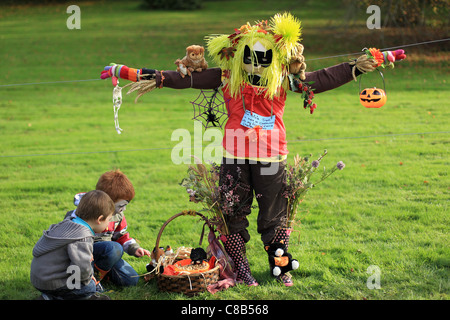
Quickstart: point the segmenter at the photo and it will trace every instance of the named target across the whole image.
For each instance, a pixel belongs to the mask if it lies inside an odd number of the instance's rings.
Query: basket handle
[[[192,216],[200,216],[211,229],[211,225],[209,223],[208,219],[203,215],[195,211],[191,210],[185,210],[181,212],[177,214],[176,214],[170,218],[164,223],[160,229],[157,237],[155,246],[154,250],[156,250],[155,255],[156,262],[157,261],[159,261],[160,256],[158,248],[159,248],[160,239],[165,228],[170,222],[178,217],[183,216],[189,215]],[[203,231],[202,233],[202,238],[203,236]]]

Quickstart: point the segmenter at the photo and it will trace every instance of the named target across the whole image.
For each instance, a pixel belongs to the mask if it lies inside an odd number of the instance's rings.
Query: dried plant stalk
[[[152,79],[148,80],[141,80],[137,82],[133,82],[126,85],[122,88],[130,87],[130,90],[126,93],[129,94],[136,91],[137,91],[137,96],[135,100],[135,103],[137,103],[137,100],[143,95],[155,89],[156,89],[156,79]],[[146,76],[150,76],[148,74],[144,74],[139,77],[142,78]]]

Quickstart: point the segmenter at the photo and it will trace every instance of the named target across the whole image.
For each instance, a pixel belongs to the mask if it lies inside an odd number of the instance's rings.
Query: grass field
[[[201,209],[189,201],[186,192],[179,184],[188,166],[172,164],[171,151],[178,142],[170,140],[173,130],[184,128],[193,133],[192,108],[189,102],[197,97],[198,91],[162,89],[146,95],[135,105],[133,96],[126,96],[118,117],[124,132],[119,136],[114,129],[111,81],[98,81],[17,86],[2,86],[9,84],[97,79],[103,67],[111,62],[122,63],[132,67],[148,67],[165,70],[174,68],[173,61],[184,55],[184,48],[193,43],[203,44],[203,36],[212,33],[229,33],[242,24],[268,18],[277,12],[289,10],[303,21],[305,52],[309,71],[346,61],[348,57],[318,60],[312,58],[358,51],[365,46],[391,46],[404,44],[394,38],[385,43],[365,28],[365,19],[360,24],[361,33],[347,38],[341,26],[346,11],[337,2],[326,1],[297,8],[284,1],[243,1],[207,2],[202,10],[191,12],[152,12],[139,9],[139,2],[81,2],[81,30],[67,30],[67,5],[26,7],[2,7],[0,13],[0,58],[2,62],[0,78],[0,194],[2,224],[0,236],[0,299],[34,299],[40,294],[30,285],[29,274],[33,246],[48,226],[61,220],[66,211],[73,209],[73,194],[92,189],[103,172],[119,167],[128,176],[136,188],[136,197],[126,211],[130,234],[145,248],[152,250],[160,227],[169,217],[187,208]],[[448,299],[450,290],[449,207],[449,94],[448,53],[431,50],[424,56],[424,48],[412,47],[407,51],[408,59],[385,73],[388,102],[382,109],[366,109],[359,104],[357,82],[316,96],[317,109],[312,116],[301,107],[301,102],[294,93],[288,95],[284,119],[287,130],[291,163],[294,155],[320,154],[325,148],[329,151],[324,165],[328,167],[342,160],[347,166],[313,190],[302,205],[301,222],[293,236],[290,252],[300,261],[300,268],[293,272],[295,284],[291,289],[280,286],[269,276],[267,258],[256,230],[256,208],[251,216],[251,239],[247,248],[252,271],[260,284],[257,288],[238,286],[214,295],[205,293],[194,299],[312,299],[427,300]],[[164,232],[160,244],[173,246],[197,246],[202,224],[184,216],[171,223]],[[136,288],[117,288],[106,285],[112,299],[186,299],[184,295],[160,293],[154,283],[141,280]],[[368,289],[369,266],[377,266],[380,271],[381,289]],[[144,273],[148,258],[124,257],[139,272]],[[374,74],[363,77],[365,82],[379,86],[380,78]]]

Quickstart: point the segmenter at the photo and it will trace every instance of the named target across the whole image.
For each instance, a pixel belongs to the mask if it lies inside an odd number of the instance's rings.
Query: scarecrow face
[[[259,41],[255,43],[252,50],[248,45],[245,46],[243,60],[243,69],[247,72],[249,77],[249,81],[254,85],[261,85],[259,82],[261,76],[265,68],[269,67],[272,62],[273,54],[272,49],[267,50]]]

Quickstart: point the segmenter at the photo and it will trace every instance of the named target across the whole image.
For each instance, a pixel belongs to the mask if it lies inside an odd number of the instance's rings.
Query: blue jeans
[[[60,289],[52,290],[40,290],[43,295],[45,295],[45,299],[54,300],[80,300],[87,299],[93,295],[96,291],[96,285],[94,280],[92,280],[86,285],[81,285],[80,289],[68,289],[66,286]]]
[[[97,268],[105,271],[109,271],[107,275],[112,283],[119,286],[135,286],[138,282],[139,278],[137,273],[127,262],[122,259],[123,251],[122,245],[113,241],[102,241],[100,242],[94,242],[93,249],[94,263]]]

